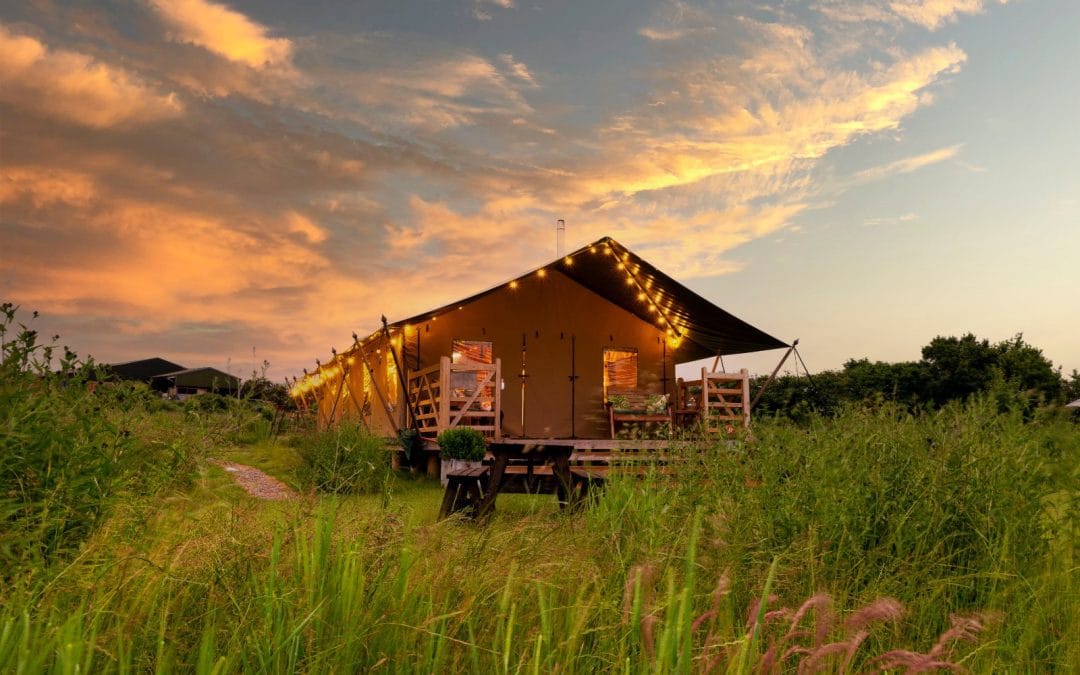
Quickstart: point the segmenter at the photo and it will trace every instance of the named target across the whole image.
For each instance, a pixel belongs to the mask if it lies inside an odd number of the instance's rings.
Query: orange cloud
[[[229,60],[260,69],[272,66],[287,65],[291,58],[293,46],[289,39],[268,37],[268,28],[223,5],[203,0],[150,0],[151,7],[155,8],[173,31],[172,36],[174,40],[200,46]]]
[[[8,167],[0,168],[0,204],[11,204],[24,199],[35,209],[40,209],[58,204],[76,207],[86,207],[91,203],[97,192],[94,180],[88,175],[78,172],[57,168],[25,167]]]
[[[14,34],[0,24],[0,100],[11,105],[89,127],[102,128],[126,124],[140,124],[179,116],[184,110],[175,94],[161,95],[129,71],[102,63],[85,54],[63,49],[51,50],[39,40],[29,36]]]

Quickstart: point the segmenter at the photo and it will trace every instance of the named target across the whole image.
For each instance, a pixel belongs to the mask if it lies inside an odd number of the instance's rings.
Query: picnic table
[[[441,519],[460,512],[468,512],[473,518],[484,518],[494,510],[497,496],[501,493],[555,494],[562,508],[577,504],[587,492],[590,484],[598,480],[589,472],[571,467],[570,460],[575,448],[571,444],[545,443],[503,443],[491,443],[488,447],[488,465],[450,472],[439,515]]]

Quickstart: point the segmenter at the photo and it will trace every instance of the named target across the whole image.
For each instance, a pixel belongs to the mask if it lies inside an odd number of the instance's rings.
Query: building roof
[[[108,373],[122,380],[132,380],[148,382],[156,376],[173,371],[183,370],[184,366],[158,357],[144,359],[114,364],[106,364],[105,368]]]
[[[178,386],[183,386],[199,388],[236,389],[239,384],[239,378],[212,367],[202,367],[198,368],[183,369],[158,375],[153,378],[170,380]]]
[[[535,274],[560,273],[643,320],[668,330],[671,337],[679,343],[679,355],[689,361],[721,353],[726,355],[752,352],[788,347],[785,343],[727,312],[675,280],[610,237],[604,237],[540,268],[531,270],[514,279],[469,297],[393,323],[393,327],[419,323],[477,300]]]
[[[1080,408],[1080,399],[1071,402],[1065,405],[1067,406],[1064,407],[1071,408]]]

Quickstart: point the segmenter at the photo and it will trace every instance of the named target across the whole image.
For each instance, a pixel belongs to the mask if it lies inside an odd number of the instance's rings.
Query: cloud
[[[487,9],[487,6],[498,7],[502,9],[511,9],[515,7],[515,0],[474,0],[472,13],[475,18],[480,21],[489,21],[493,18],[491,14]]]
[[[821,13],[829,19],[842,24],[853,24],[870,22],[879,23],[897,23],[897,17],[883,4],[877,4],[863,0],[822,0],[812,5],[813,9]]]
[[[959,15],[981,13],[989,0],[892,0],[889,4],[889,9],[897,15],[910,22],[931,30],[935,30],[947,22],[955,21]],[[1007,0],[996,0],[1001,4],[1006,4]]]
[[[893,175],[910,173],[927,166],[955,158],[962,146],[958,144],[939,149],[925,154],[905,158],[861,171],[854,176],[854,183],[859,184],[875,181]]]
[[[229,60],[258,69],[286,65],[290,62],[293,46],[289,39],[268,37],[269,29],[224,5],[202,0],[149,0],[150,4],[170,27],[172,40],[197,45]]]
[[[706,8],[693,6],[682,0],[672,0],[659,6],[653,25],[640,28],[637,33],[648,40],[658,42],[677,41],[688,37],[713,33],[719,29],[715,16]]]
[[[642,27],[638,32],[641,36],[654,41],[662,41],[677,40],[686,36],[689,32],[684,29],[670,29],[666,30],[647,27]]]
[[[505,53],[499,55],[499,59],[503,62],[510,74],[517,79],[533,87],[538,86],[536,81],[533,75],[524,63],[515,60],[511,54]]]
[[[497,117],[505,118],[508,124],[513,119],[531,115],[533,110],[521,91],[536,88],[537,84],[528,68],[506,53],[498,58],[506,72],[492,61],[472,53],[435,53],[417,53],[411,62],[367,63],[364,70],[347,72],[328,67],[319,74],[321,78],[338,77],[348,93],[342,100],[321,104],[320,112],[332,116],[343,116],[366,125],[376,124],[382,132],[404,133],[403,128],[432,132],[473,125]],[[376,42],[367,49],[377,51],[382,43]]]
[[[176,94],[161,94],[130,71],[103,63],[85,54],[65,49],[52,50],[36,38],[12,33],[0,24],[0,101],[16,107],[45,114],[53,118],[98,129],[123,125],[137,125],[178,117],[184,110]]]
[[[901,120],[931,100],[924,91],[944,75],[955,71],[967,57],[955,46],[930,48],[863,75],[849,72],[839,75],[813,52],[808,33],[769,25],[762,29],[769,38],[745,57],[685,64],[664,81],[668,104],[658,110],[648,107],[616,117],[605,131],[602,165],[579,177],[582,189],[597,195],[667,190],[713,181],[702,187],[723,190],[726,184],[737,186],[743,200],[776,195],[776,187],[814,160],[865,135],[898,128]]]
[[[863,224],[866,226],[890,226],[903,224],[913,222],[920,219],[920,215],[910,212],[898,216],[888,217],[880,217],[866,218]]]
[[[277,367],[290,372],[356,331],[373,329],[381,312],[399,319],[519,274],[554,257],[554,220],[566,218],[571,247],[609,234],[681,279],[714,276],[740,270],[739,246],[796,229],[800,216],[836,194],[822,192],[829,153],[872,136],[901,140],[905,119],[933,102],[933,94],[967,58],[956,45],[890,43],[889,50],[871,50],[823,11],[796,17],[782,10],[738,14],[669,2],[630,42],[645,57],[601,72],[546,70],[543,60],[519,62],[530,46],[494,49],[488,44],[447,43],[399,33],[324,32],[290,40],[221,4],[148,0],[156,18],[148,32],[107,30],[114,17],[51,52],[40,40],[0,33],[3,75],[18,86],[3,86],[5,162],[0,167],[0,197],[5,223],[5,265],[0,278],[15,300],[50,313],[93,345],[118,357],[138,345],[158,345],[163,353],[245,356],[253,343]],[[78,55],[85,70],[101,67],[118,93],[111,99],[65,94],[56,76],[60,53]],[[858,180],[870,180],[956,157],[958,145],[864,171]],[[874,29],[898,32],[907,24],[882,1],[877,6],[891,18]],[[58,46],[70,21],[57,21],[39,29]],[[161,81],[187,89],[184,108],[159,90]],[[110,133],[87,133],[67,122],[101,126]],[[141,101],[140,112],[102,114]],[[474,4],[493,11],[512,3]],[[173,42],[160,43],[162,24]]]

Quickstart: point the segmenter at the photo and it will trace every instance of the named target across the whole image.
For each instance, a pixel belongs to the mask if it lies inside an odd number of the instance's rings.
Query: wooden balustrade
[[[492,440],[501,441],[501,359],[496,359],[494,364],[453,363],[449,357],[443,356],[438,364],[410,373],[408,377],[408,398],[416,417],[419,433],[423,438],[434,439],[443,430],[461,426],[476,429]]]

